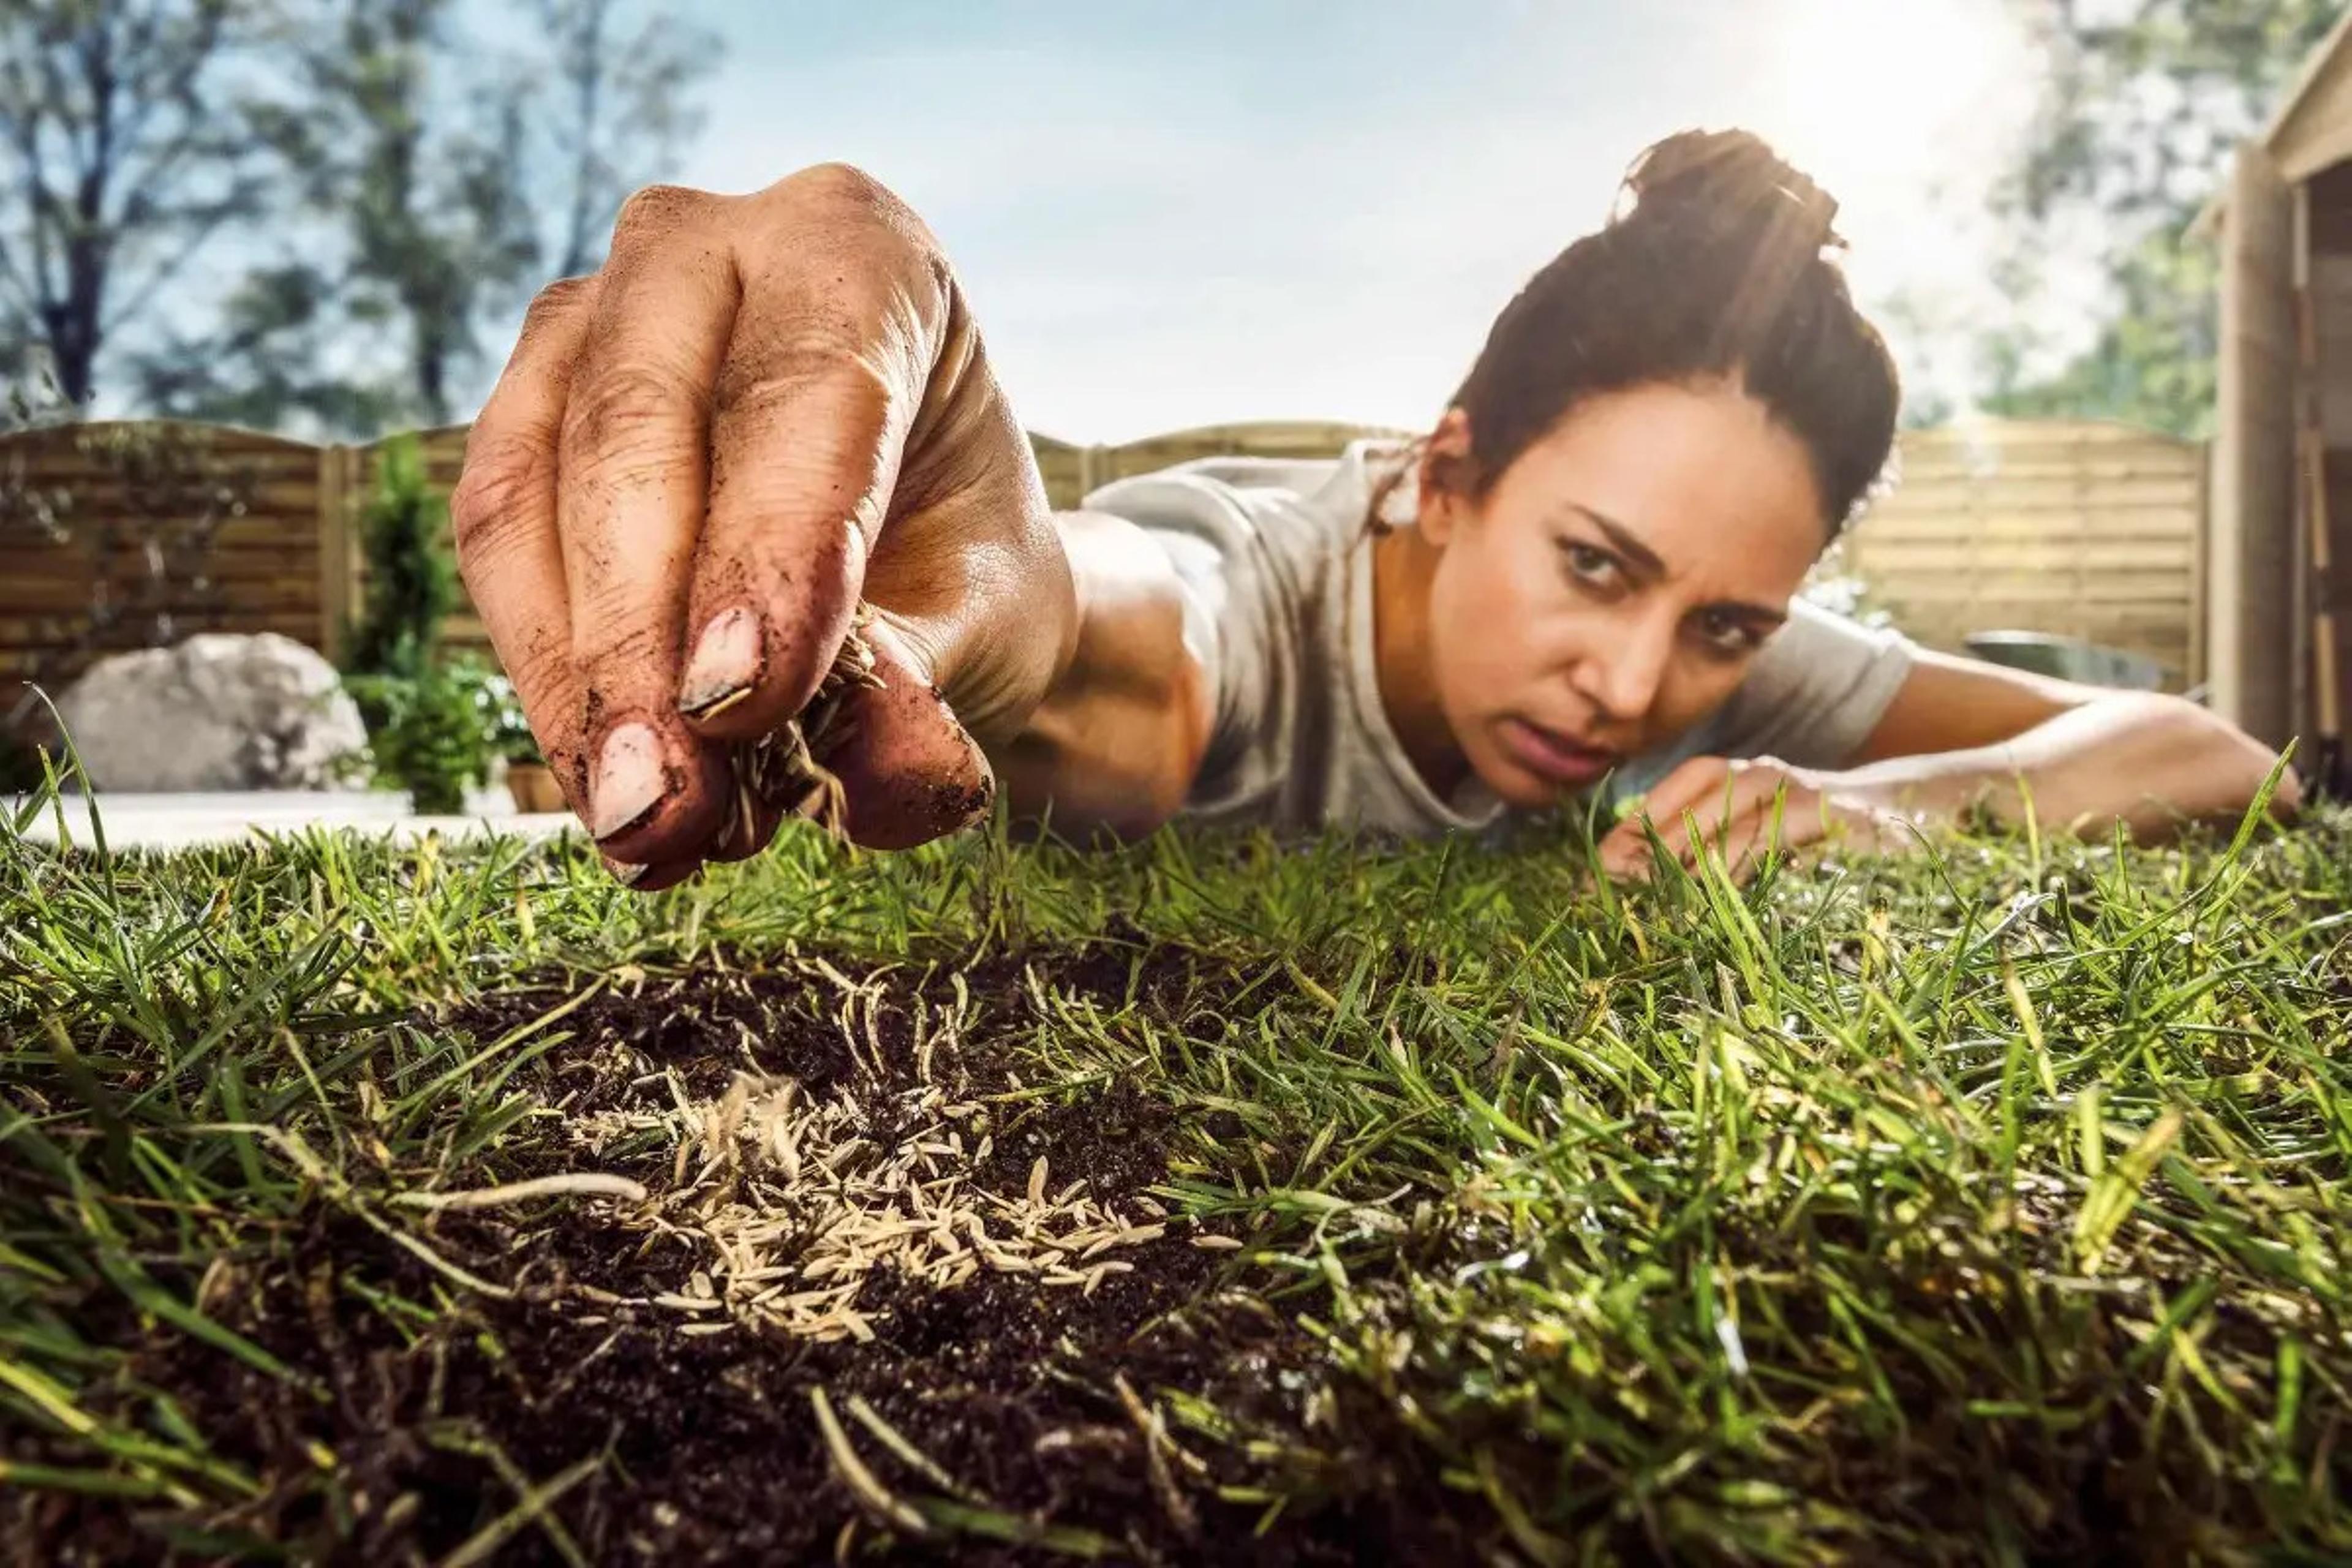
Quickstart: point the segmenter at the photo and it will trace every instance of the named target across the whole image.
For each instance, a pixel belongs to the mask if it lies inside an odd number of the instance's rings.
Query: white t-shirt
[[[1371,531],[1365,526],[1371,492],[1404,451],[1396,441],[1362,440],[1334,460],[1210,458],[1108,483],[1084,498],[1085,509],[1123,517],[1148,531],[1168,550],[1186,590],[1186,637],[1216,692],[1213,731],[1184,814],[1192,819],[1310,829],[1334,825],[1417,837],[1494,828],[1518,816],[1472,774],[1451,799],[1441,799],[1416,770],[1391,725],[1379,693],[1374,653]],[[1912,644],[1800,600],[1725,706],[1668,749],[1629,760],[1602,785],[1610,800],[1645,790],[1691,755],[1776,756],[1799,766],[1842,767],[1874,727],[1912,667]],[[1384,500],[1384,521],[1410,527],[1416,506],[1410,472]]]

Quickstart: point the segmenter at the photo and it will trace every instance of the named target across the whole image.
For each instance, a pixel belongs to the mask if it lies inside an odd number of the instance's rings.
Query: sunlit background
[[[1297,416],[1416,426],[1433,416],[1474,355],[1494,314],[1528,274],[1604,216],[1623,165],[1645,143],[1682,127],[1744,125],[1766,133],[1841,199],[1856,291],[1881,313],[1919,394],[1964,406],[1972,385],[1968,329],[1995,310],[1981,198],[2036,103],[2036,58],[2005,0],[1580,0],[1440,5],[1029,4],[1005,6],[897,3],[814,7],[707,0],[699,15],[727,37],[722,67],[702,90],[709,121],[679,173],[684,183],[740,192],[820,158],[859,162],[908,197],[940,234],[971,289],[993,353],[1026,424],[1070,439],[1111,441],[1198,422]]]

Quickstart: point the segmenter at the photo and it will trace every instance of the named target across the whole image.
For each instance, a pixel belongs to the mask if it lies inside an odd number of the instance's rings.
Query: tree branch
[[[205,213],[188,213],[180,220],[193,225],[194,232],[188,242],[175,249],[147,280],[133,290],[130,301],[103,323],[105,332],[110,334],[131,322],[159,289],[181,270],[214,233],[230,218],[245,216],[248,205],[236,193],[213,205],[213,210]]]

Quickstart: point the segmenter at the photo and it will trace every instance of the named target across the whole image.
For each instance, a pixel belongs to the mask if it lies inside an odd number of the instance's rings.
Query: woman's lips
[[[1597,781],[1617,764],[1619,757],[1614,752],[1588,746],[1548,729],[1516,718],[1504,719],[1500,729],[1506,747],[1521,764],[1544,778],[1567,785],[1582,785]]]

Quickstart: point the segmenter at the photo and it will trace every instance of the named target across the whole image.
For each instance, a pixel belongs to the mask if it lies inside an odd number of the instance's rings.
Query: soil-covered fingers
[[[993,803],[996,784],[986,757],[943,698],[920,646],[886,615],[877,614],[864,633],[874,655],[876,685],[858,689],[846,696],[838,743],[830,748],[824,763],[842,784],[843,832],[856,843],[877,850],[908,847],[955,832],[986,816]]]
[[[850,170],[812,169],[736,205],[729,239],[742,284],[741,304],[711,387],[708,514],[693,563],[676,703],[701,736],[743,742],[768,735],[801,714],[835,659],[888,518],[908,509],[898,489],[908,441],[951,335],[950,288],[927,235],[880,186]]]
[[[459,573],[536,738],[573,810],[586,818],[589,800],[581,690],[573,668],[570,605],[557,514],[558,440],[572,368],[587,336],[596,300],[596,279],[583,277],[550,285],[530,304],[509,362],[469,430],[462,474],[448,500]]]
[[[734,745],[768,743],[812,713],[860,609],[874,676],[840,698],[841,724],[807,736],[812,754],[840,786],[831,802],[838,826],[868,847],[902,847],[949,833],[986,813],[994,786],[978,742],[1014,730],[1051,678],[1065,620],[1038,607],[1067,598],[1067,569],[1024,434],[988,370],[970,313],[933,239],[890,194],[854,171],[825,167],[756,197],[734,234],[744,297],[712,400],[710,503],[696,560],[677,704],[698,733]]]
[[[604,869],[616,880],[634,891],[646,893],[660,891],[688,880],[703,868],[700,860],[672,861],[648,865],[622,861],[608,856],[600,856]]]
[[[755,800],[745,803],[742,814],[730,821],[728,830],[708,844],[698,856],[645,863],[628,862],[602,852],[599,857],[608,872],[632,890],[647,893],[663,890],[688,880],[712,863],[736,862],[751,858],[770,842],[783,813],[767,802]]]
[[[729,773],[724,752],[688,726],[677,704],[686,606],[708,493],[709,409],[736,319],[740,280],[719,218],[726,199],[670,187],[649,187],[631,198],[620,218],[585,340],[569,382],[558,442],[557,519],[570,596],[572,655],[582,693],[580,719],[589,829],[608,857],[640,866],[690,860],[704,854],[725,822]]]

